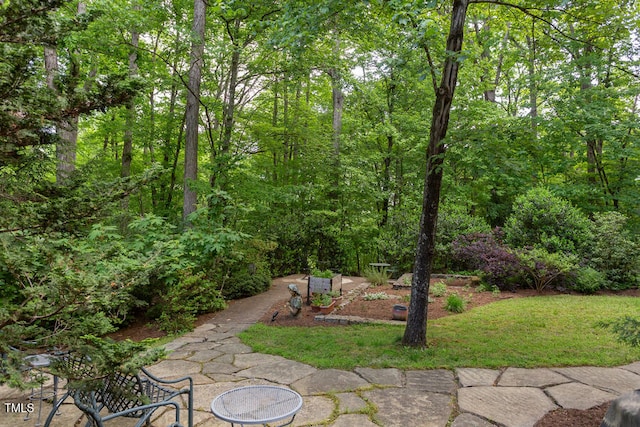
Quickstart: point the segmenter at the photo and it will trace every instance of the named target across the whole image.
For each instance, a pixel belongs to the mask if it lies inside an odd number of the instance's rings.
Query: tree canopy
[[[433,269],[451,268],[459,234],[540,224],[557,232],[532,201],[532,193],[573,218],[591,238],[570,244],[530,248],[513,235],[504,242],[530,254],[570,252],[618,286],[634,286],[637,263],[623,264],[624,253],[609,253],[613,268],[589,246],[605,244],[599,229],[615,230],[625,252],[635,249],[640,225],[639,3],[635,2],[544,0],[394,1],[161,1],[0,0],[0,241],[5,249],[0,258],[0,342],[5,346],[24,340],[76,339],[50,331],[77,331],[80,320],[86,333],[102,334],[145,309],[171,331],[185,326],[198,313],[223,306],[223,299],[257,293],[269,286],[269,277],[306,271],[311,265],[357,275],[371,262],[388,261],[400,270],[417,272],[414,312],[426,312],[426,281]],[[172,310],[173,302],[204,291],[208,297]],[[406,343],[426,345],[424,329]],[[477,240],[496,244],[491,253],[502,254],[502,240]],[[75,310],[85,299],[94,317]]]

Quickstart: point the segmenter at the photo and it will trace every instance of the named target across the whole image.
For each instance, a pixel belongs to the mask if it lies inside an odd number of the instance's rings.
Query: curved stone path
[[[213,427],[230,425],[213,417],[209,409],[211,400],[224,391],[245,385],[268,384],[287,386],[299,392],[305,400],[292,426],[317,426],[350,427],[396,426],[445,427],[451,421],[450,427],[531,427],[549,411],[559,408],[586,409],[601,404],[640,387],[640,362],[616,368],[585,367],[538,369],[509,368],[500,370],[463,368],[454,370],[411,370],[359,368],[349,371],[330,369],[322,370],[277,356],[255,353],[235,335],[257,321],[274,303],[288,299],[287,283],[302,282],[300,275],[275,280],[271,290],[261,295],[233,302],[230,307],[193,331],[167,344],[168,358],[150,367],[150,371],[164,379],[188,375],[194,379],[194,424],[199,427]],[[63,413],[52,426],[71,426],[78,416],[71,405],[63,405]],[[0,426],[15,427],[17,418],[0,415]],[[170,421],[169,414],[161,414],[153,422],[154,426],[167,426]],[[114,420],[113,426],[129,426],[124,420]],[[186,413],[180,416],[186,421]]]

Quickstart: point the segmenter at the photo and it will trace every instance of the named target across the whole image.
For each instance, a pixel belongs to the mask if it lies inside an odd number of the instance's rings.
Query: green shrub
[[[372,267],[364,270],[364,275],[371,284],[378,286],[383,285],[387,283],[390,277],[389,272],[383,269],[380,269]]]
[[[444,307],[447,311],[454,313],[462,313],[466,308],[466,304],[463,298],[459,294],[453,293],[449,295],[448,294]]]
[[[168,286],[166,293],[162,294],[159,304],[161,313],[158,319],[159,327],[169,333],[176,333],[189,331],[193,329],[197,314],[222,310],[226,307],[225,301],[216,283],[206,279],[204,273],[194,274],[186,270],[179,281]]]
[[[545,248],[534,248],[521,251],[517,254],[520,260],[522,267],[531,279],[533,288],[540,292],[553,282],[568,274],[576,269],[577,257],[573,255],[568,255],[561,253],[549,253]]]
[[[437,297],[441,297],[445,295],[447,291],[447,287],[445,283],[441,281],[438,281],[429,287],[430,292],[433,296]]]
[[[606,283],[606,278],[605,274],[590,267],[585,267],[577,270],[572,284],[572,288],[577,291],[582,293],[589,294],[594,293],[604,287]]]
[[[640,274],[640,246],[637,241],[625,227],[628,219],[618,212],[594,213],[593,226],[593,238],[587,249],[587,256],[591,267],[605,274],[606,278],[606,287],[614,289],[623,289],[638,286],[638,278]]]
[[[507,220],[504,230],[506,234],[505,240],[512,248],[539,247],[550,253],[563,252],[577,254],[582,254],[591,240],[591,224],[587,217],[578,209],[572,206],[569,202],[554,195],[546,188],[538,187],[517,198],[513,207],[513,213]]]

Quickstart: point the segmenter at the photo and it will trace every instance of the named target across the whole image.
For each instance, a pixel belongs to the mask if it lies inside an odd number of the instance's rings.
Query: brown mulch
[[[558,409],[550,412],[533,426],[535,427],[600,427],[605,414],[609,407],[610,403],[604,403],[602,405],[585,410],[569,409]]]

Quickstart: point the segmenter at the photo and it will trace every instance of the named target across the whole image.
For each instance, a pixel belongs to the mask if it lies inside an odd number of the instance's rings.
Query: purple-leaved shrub
[[[452,244],[454,261],[464,269],[483,271],[484,279],[488,284],[497,286],[500,290],[513,290],[519,286],[523,279],[523,269],[519,259],[507,246],[502,243],[502,231],[497,228],[491,233],[475,233],[458,236]]]

